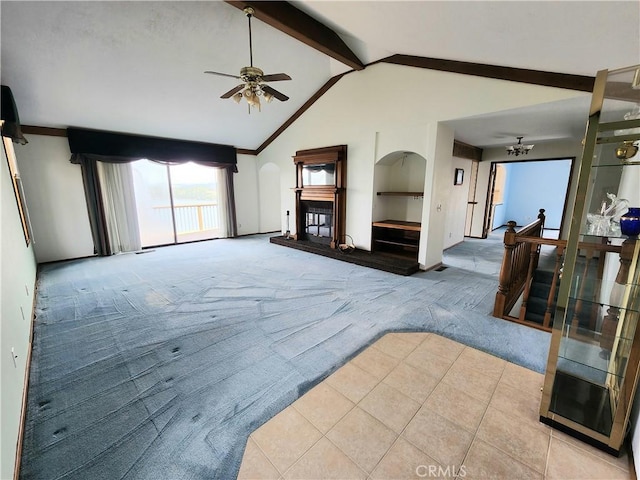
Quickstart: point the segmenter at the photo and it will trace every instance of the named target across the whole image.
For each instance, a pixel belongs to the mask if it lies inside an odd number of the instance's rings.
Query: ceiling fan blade
[[[221,97],[219,97],[224,99],[232,97],[235,94],[241,90],[245,87],[245,84],[240,84],[224,94]]]
[[[263,91],[272,95],[276,98],[281,101],[286,101],[290,98],[289,97],[276,90],[271,87],[266,85],[262,85],[261,87]]]
[[[238,79],[242,78],[240,76],[222,73],[218,72],[210,71],[206,71],[203,73],[229,77]]]
[[[284,73],[279,73],[275,74],[262,75],[262,80],[266,82],[276,81],[291,80],[290,76]]]

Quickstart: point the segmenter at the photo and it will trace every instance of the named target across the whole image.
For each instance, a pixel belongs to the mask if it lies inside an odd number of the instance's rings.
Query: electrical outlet
[[[17,364],[16,361],[17,355],[15,354],[14,347],[11,347],[11,354],[14,366],[14,368],[17,368]]]

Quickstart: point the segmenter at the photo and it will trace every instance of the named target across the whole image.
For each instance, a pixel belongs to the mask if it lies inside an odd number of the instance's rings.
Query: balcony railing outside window
[[[174,205],[176,231],[177,235],[201,232],[219,229],[219,211],[217,203],[197,203],[199,204]],[[153,206],[153,212],[159,221],[171,221],[171,205]]]

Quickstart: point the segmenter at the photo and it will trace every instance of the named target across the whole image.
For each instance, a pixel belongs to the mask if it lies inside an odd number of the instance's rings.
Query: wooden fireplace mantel
[[[336,248],[345,238],[346,192],[346,170],[347,148],[346,144],[329,147],[297,151],[293,159],[296,169],[296,185],[294,189],[296,196],[296,240],[307,240],[305,230],[305,202],[331,202],[332,218],[331,238],[327,240],[332,248]],[[305,165],[321,165],[324,164],[335,164],[334,183],[330,185],[305,185],[303,179],[303,170]]]

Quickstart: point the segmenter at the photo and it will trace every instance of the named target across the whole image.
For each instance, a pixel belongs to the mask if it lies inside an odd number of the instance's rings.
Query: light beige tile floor
[[[250,435],[239,474],[239,480],[292,479],[434,479],[555,479],[564,480],[595,479],[610,480],[635,478],[629,468],[628,456],[613,457],[539,422],[538,413],[543,375],[434,334],[422,333],[389,333]]]

